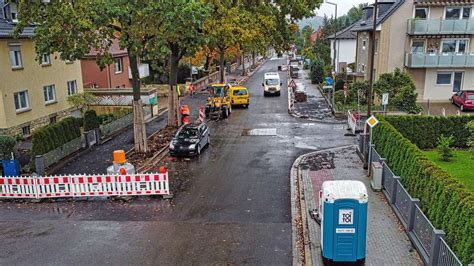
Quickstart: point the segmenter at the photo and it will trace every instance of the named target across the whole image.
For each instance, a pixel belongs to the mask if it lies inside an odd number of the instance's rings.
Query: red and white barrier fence
[[[45,177],[0,177],[0,198],[26,198],[37,199],[48,198],[71,197],[117,196],[157,195],[170,195],[168,173],[137,174],[115,175],[60,175]]]
[[[355,136],[357,126],[357,122],[359,117],[357,112],[350,113],[352,112],[350,111],[348,111],[347,118],[348,123],[348,127]]]

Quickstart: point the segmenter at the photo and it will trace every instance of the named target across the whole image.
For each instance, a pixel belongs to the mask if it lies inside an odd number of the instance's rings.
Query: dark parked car
[[[181,155],[183,156],[200,155],[202,150],[205,146],[210,144],[209,137],[209,129],[206,123],[200,123],[198,124],[189,124],[181,126],[175,136],[171,142],[169,147],[171,156],[177,156]]]
[[[459,107],[461,111],[470,110],[474,110],[474,90],[470,91],[460,91],[454,94],[451,99],[451,102]]]

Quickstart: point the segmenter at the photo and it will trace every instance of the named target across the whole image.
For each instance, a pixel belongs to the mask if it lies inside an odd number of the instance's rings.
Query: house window
[[[450,20],[465,19],[469,19],[471,16],[471,7],[446,7],[445,12],[445,19]]]
[[[362,43],[362,49],[365,50],[366,48],[366,40],[363,40]]]
[[[11,45],[10,48],[10,52],[9,52],[11,68],[14,69],[22,68],[23,66],[22,64],[21,47],[20,45]]]
[[[17,112],[27,110],[29,107],[28,91],[27,90],[15,93],[14,94],[15,108]]]
[[[467,49],[467,40],[443,40],[442,43],[442,53],[457,53],[462,54],[466,53]]]
[[[67,82],[68,94],[70,96],[76,94],[77,94],[77,84],[76,80],[72,80],[74,81],[69,81]]]
[[[414,17],[418,19],[427,19],[428,15],[428,8],[415,8],[415,12]]]
[[[41,65],[45,66],[47,65],[51,65],[51,59],[49,54],[43,54],[41,58]]]
[[[414,53],[424,53],[425,51],[425,41],[421,40],[413,40],[412,43],[412,47],[411,52]]]
[[[57,121],[57,115],[54,115],[50,117],[50,124],[55,124]]]
[[[116,58],[115,61],[115,73],[117,73],[115,74],[122,73],[122,58]]]
[[[23,136],[30,136],[31,132],[30,125],[28,125],[23,127],[22,128],[22,132]]]
[[[48,85],[43,87],[44,97],[45,103],[47,104],[56,102],[55,87],[55,85]]]
[[[437,75],[436,85],[451,85],[452,72],[438,72]]]
[[[375,39],[375,45],[374,50],[375,48],[375,53],[378,53],[379,40],[377,39]]]
[[[9,7],[10,11],[10,14],[12,22],[17,23],[18,21],[18,12],[17,7],[15,3],[10,3]]]

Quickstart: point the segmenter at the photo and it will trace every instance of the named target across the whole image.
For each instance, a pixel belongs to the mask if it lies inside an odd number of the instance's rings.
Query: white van
[[[264,96],[271,95],[280,95],[280,93],[282,85],[279,74],[275,72],[269,72],[264,74],[264,77],[262,85],[264,90]]]

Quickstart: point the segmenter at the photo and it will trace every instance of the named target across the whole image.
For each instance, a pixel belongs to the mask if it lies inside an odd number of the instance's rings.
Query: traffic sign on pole
[[[292,79],[289,84],[288,87],[295,88],[296,88],[296,84],[294,80]]]
[[[366,123],[372,128],[376,126],[379,122],[379,121],[375,116],[371,116],[371,117],[368,118],[370,119],[367,119]]]

